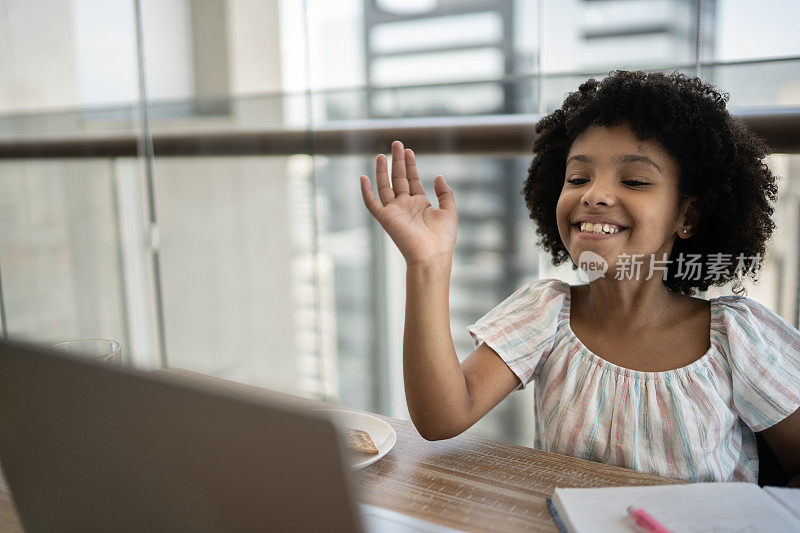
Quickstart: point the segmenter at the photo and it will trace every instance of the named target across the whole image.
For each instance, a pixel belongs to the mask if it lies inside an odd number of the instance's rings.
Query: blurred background
[[[397,137],[416,150],[424,183],[432,198],[432,177],[441,172],[455,192],[461,218],[451,286],[451,326],[458,353],[463,358],[474,349],[465,328],[527,281],[548,276],[580,283],[568,265],[556,268],[539,251],[520,191],[529,163],[534,124],[589,76],[602,77],[612,69],[677,70],[713,82],[730,95],[731,111],[767,140],[776,152],[768,162],[781,179],[775,234],[758,284],[748,284],[748,293],[796,326],[800,323],[800,231],[800,40],[797,36],[800,2],[783,0],[0,0],[0,335],[48,343],[77,337],[119,339],[130,362],[140,368],[177,367],[403,418],[407,417],[401,377],[405,263],[362,204],[357,176],[374,174],[374,159]],[[533,444],[532,387],[513,394],[470,431],[483,436],[524,445]],[[706,297],[729,293],[714,289]]]

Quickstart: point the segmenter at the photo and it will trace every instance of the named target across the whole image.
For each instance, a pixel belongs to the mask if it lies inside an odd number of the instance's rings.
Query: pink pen
[[[664,526],[648,513],[645,510],[629,505],[627,509],[628,514],[632,517],[636,525],[643,530],[652,533],[671,533],[671,531]]]

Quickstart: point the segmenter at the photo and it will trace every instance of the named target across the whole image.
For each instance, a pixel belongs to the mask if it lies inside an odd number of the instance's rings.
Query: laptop
[[[441,532],[454,530],[385,509],[355,503],[341,435],[323,413],[298,409],[245,393],[206,387],[176,376],[158,375],[115,366],[18,342],[0,341],[0,460],[26,532],[94,531],[181,531],[204,532],[269,531],[354,531],[418,531]]]

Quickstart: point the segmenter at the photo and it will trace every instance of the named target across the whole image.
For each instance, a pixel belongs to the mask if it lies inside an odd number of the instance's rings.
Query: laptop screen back
[[[0,458],[26,531],[355,531],[360,530],[341,453],[341,443],[332,423],[318,414],[293,409],[253,396],[207,388],[166,376],[152,375],[0,340]]]

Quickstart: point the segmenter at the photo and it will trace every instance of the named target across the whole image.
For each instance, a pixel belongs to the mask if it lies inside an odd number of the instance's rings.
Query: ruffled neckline
[[[709,332],[710,348],[701,357],[689,364],[678,368],[661,371],[642,371],[620,366],[606,360],[588,349],[572,329],[570,320],[571,312],[571,288],[568,283],[558,280],[561,284],[565,296],[564,303],[560,312],[559,323],[564,323],[570,342],[574,344],[596,364],[618,374],[631,378],[655,380],[663,380],[696,371],[701,367],[707,368],[708,359],[719,350],[714,337],[715,327],[719,321],[718,314],[719,300],[726,297],[716,297],[708,300],[710,305],[710,325]]]

